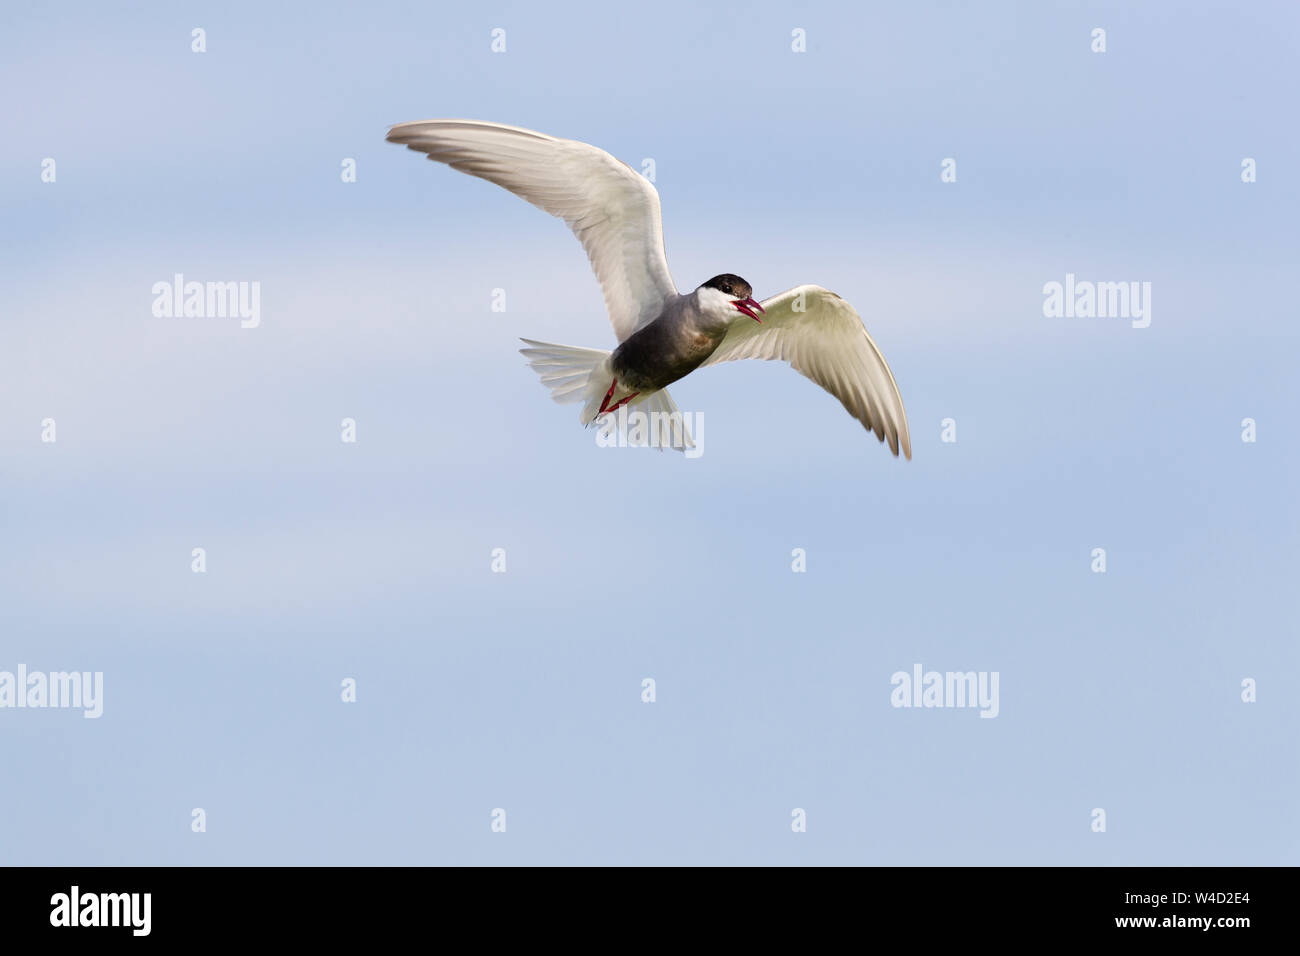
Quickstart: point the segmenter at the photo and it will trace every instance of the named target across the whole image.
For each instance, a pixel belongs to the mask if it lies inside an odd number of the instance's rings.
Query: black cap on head
[[[702,287],[713,288],[738,299],[746,299],[751,297],[752,291],[750,284],[740,277],[733,274],[720,274],[707,281]]]

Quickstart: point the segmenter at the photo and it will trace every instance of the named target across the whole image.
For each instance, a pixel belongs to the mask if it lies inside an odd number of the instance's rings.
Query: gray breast
[[[668,313],[634,333],[615,350],[611,360],[613,369],[622,384],[644,391],[663,388],[694,370],[712,354],[725,336],[726,328],[702,328],[683,311]]]

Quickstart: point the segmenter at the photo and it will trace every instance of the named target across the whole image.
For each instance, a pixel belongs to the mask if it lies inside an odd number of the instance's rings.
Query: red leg
[[[617,379],[614,378],[602,402],[598,415],[602,415],[609,411],[614,410],[607,408],[610,399],[617,385]]]
[[[639,391],[631,394],[615,403],[615,404],[608,409],[610,413],[614,412],[628,403],[632,399],[639,395]]]

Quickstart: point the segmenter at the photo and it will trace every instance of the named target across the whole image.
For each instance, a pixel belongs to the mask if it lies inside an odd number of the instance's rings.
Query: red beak
[[[743,300],[732,300],[732,304],[737,310],[750,317],[761,324],[763,323],[754,310],[759,312],[765,314],[765,311],[759,302],[751,297]]]

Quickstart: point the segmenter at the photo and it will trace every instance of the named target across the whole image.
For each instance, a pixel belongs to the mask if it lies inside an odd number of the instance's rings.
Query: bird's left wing
[[[838,295],[815,285],[801,285],[764,301],[762,323],[746,320],[735,322],[705,365],[741,359],[783,360],[840,400],[849,413],[889,446],[895,457],[901,452],[911,460],[910,438],[901,394],[885,359],[868,334],[858,313]]]
[[[481,121],[448,119],[401,123],[390,128],[387,140],[405,145],[459,171],[493,182],[566,222],[584,246],[603,293],[610,319],[620,342],[660,314],[667,299],[678,294],[670,274],[664,249],[659,198],[653,185],[622,162],[597,147],[520,128]]]

